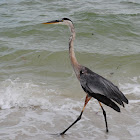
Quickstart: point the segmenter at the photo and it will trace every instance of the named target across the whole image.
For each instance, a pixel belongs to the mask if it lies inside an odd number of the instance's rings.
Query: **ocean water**
[[[1,0],[0,3],[0,140],[58,140],[62,139],[69,140],[73,139],[76,140],[96,140],[100,139],[111,140],[140,140],[140,0],[82,0],[78,1],[74,0],[71,1],[67,0],[62,1],[58,0]],[[116,112],[107,106],[103,105],[106,111],[109,128],[109,133],[106,135],[104,120],[101,109],[97,101],[93,98],[87,105],[81,120],[68,131],[63,137],[58,135],[53,135],[61,132],[69,126],[78,116],[83,106],[86,95],[82,89],[74,73],[70,63],[68,51],[68,43],[70,34],[68,27],[60,25],[44,25],[40,23],[63,18],[65,17],[69,18],[74,22],[76,33],[76,39],[74,44],[76,56],[79,63],[87,67],[108,79],[118,86],[128,99],[129,103],[125,108],[121,107],[121,113]]]

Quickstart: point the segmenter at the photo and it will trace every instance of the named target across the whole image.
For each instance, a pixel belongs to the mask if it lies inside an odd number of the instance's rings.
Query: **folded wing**
[[[124,95],[118,88],[118,87],[113,84],[113,83],[99,75],[93,72],[89,69],[85,67],[84,68],[84,73],[83,71],[80,75],[80,81],[81,85],[84,90],[88,95],[93,97],[97,99],[99,101],[103,103],[117,111],[120,112],[120,108],[113,102],[113,100],[124,107],[124,102],[128,104],[128,100],[127,99]]]

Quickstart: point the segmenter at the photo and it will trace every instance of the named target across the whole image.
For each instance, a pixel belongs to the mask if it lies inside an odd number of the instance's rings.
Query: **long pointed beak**
[[[49,22],[43,23],[41,24],[57,24],[61,22],[63,22],[63,20],[54,20]]]

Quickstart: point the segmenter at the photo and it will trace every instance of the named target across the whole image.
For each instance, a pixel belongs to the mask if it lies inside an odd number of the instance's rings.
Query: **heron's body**
[[[112,83],[106,79],[99,75],[93,72],[89,69],[83,66],[82,65],[82,69],[80,73],[80,82],[83,89],[88,95],[89,96],[93,97],[99,101],[110,107],[119,112],[120,112],[120,109],[112,100],[116,101],[119,104],[123,106],[124,106],[123,102],[128,103],[128,101],[121,91],[119,90],[117,86],[116,86]]]
[[[43,24],[64,24],[69,26],[71,33],[70,39],[69,42],[69,54],[72,66],[77,77],[83,89],[86,93],[87,95],[86,97],[84,106],[79,117],[65,130],[61,133],[60,134],[62,135],[78,121],[80,120],[87,103],[92,97],[98,100],[99,103],[102,109],[105,120],[106,128],[106,132],[108,132],[108,128],[106,116],[106,113],[103,108],[101,104],[101,102],[106,105],[112,108],[118,112],[120,112],[120,109],[116,103],[117,103],[123,106],[124,108],[124,102],[128,104],[128,100],[127,99],[119,89],[118,87],[113,84],[113,83],[99,75],[95,73],[86,67],[79,64],[75,56],[73,45],[75,38],[75,33],[74,26],[71,20],[66,18],[61,19],[63,20],[57,20],[45,23]]]

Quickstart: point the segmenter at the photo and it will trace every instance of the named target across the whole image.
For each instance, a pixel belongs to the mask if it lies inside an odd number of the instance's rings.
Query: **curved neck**
[[[69,29],[70,27],[71,34],[69,42],[69,54],[71,62],[72,65],[77,77],[78,77],[79,73],[79,69],[80,65],[79,65],[77,60],[75,56],[74,49],[74,44],[75,36],[76,36],[73,24],[71,24],[73,23],[69,24]]]

